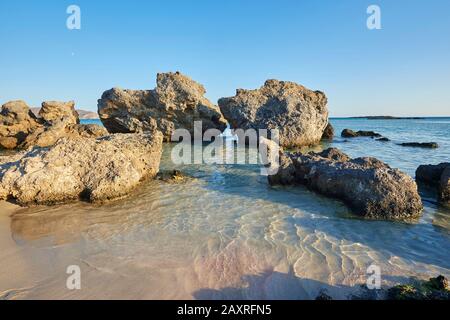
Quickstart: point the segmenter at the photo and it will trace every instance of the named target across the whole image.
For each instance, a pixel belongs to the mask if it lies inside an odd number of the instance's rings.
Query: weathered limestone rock
[[[223,131],[226,127],[226,122],[217,106],[216,106],[203,96],[206,92],[203,86],[178,72],[174,73],[161,73],[157,75],[157,86],[155,90],[123,90],[119,88],[114,88],[103,93],[102,98],[98,102],[98,112],[105,127],[112,133],[126,133],[152,131],[155,123],[164,136],[164,141],[170,141],[172,133],[177,129],[187,129],[193,137],[194,131],[194,121],[202,121],[202,133],[208,129],[216,129]]]
[[[386,164],[374,158],[360,158],[352,159],[337,149],[331,148],[320,153],[286,153],[281,155],[279,172],[275,175],[269,177],[269,183],[274,184],[302,184],[322,194],[343,200],[359,215],[370,218],[393,219],[415,218],[419,216],[423,208],[422,202],[417,190],[417,186],[413,179],[397,169],[392,169]]]
[[[292,147],[311,145],[319,143],[328,124],[328,118],[327,99],[324,93],[317,91],[312,91],[296,83],[268,79],[260,89],[252,90],[237,89],[235,97],[223,98],[219,100],[219,107],[225,117],[234,129],[278,129],[280,134],[280,145],[287,148]]]
[[[40,125],[36,117],[30,110],[24,101],[11,101],[3,105],[0,114],[0,148],[9,149],[14,149],[23,141],[28,134],[40,126]]]
[[[152,133],[140,134],[122,134],[110,135],[99,138],[61,138],[50,148],[34,148],[23,154],[0,164],[0,199],[14,199],[19,205],[42,204],[51,204],[80,199],[91,201],[103,201],[121,197],[126,195],[144,179],[155,177],[158,172],[162,149],[162,134],[156,131]]]
[[[85,137],[100,137],[108,134],[106,129],[97,125],[80,125],[78,115],[74,108],[74,102],[61,102],[51,101],[42,103],[42,107],[39,112],[39,117],[36,117],[24,101],[13,101],[3,105],[0,115],[0,148],[7,149],[26,149],[32,146],[38,146],[45,147],[53,145],[59,139],[63,137],[76,138],[80,136]]]
[[[80,123],[78,114],[75,110],[75,102],[73,101],[67,102],[47,101],[42,103],[42,106],[39,112],[40,117],[49,125],[53,125],[61,122],[67,124],[78,124]]]
[[[450,163],[441,163],[437,165],[420,165],[416,171],[416,180],[436,188],[438,192],[438,197],[441,202],[444,203],[450,204]]]

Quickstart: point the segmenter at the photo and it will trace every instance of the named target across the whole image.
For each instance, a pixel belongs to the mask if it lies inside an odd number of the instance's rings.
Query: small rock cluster
[[[354,131],[350,129],[345,129],[341,132],[341,136],[345,138],[365,137],[369,137],[371,138],[381,142],[387,142],[391,141],[388,137],[384,137],[380,134],[373,131]],[[407,142],[405,143],[398,143],[399,146],[409,147],[424,148],[432,149],[439,148],[439,145],[435,142]]]
[[[48,147],[56,143],[57,140],[63,137],[75,138],[78,137],[99,137],[107,134],[107,132],[103,127],[96,125],[84,125],[80,124],[78,115],[74,107],[74,102],[61,102],[51,101],[43,102],[37,118],[24,101],[12,101],[3,105],[0,114],[0,148],[7,149],[26,149],[32,146]]]

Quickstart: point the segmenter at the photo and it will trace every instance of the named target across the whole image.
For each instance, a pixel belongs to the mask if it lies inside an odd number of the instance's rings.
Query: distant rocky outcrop
[[[446,204],[450,204],[450,163],[441,163],[437,165],[420,165],[416,171],[416,180],[419,182],[424,183],[431,186],[436,188],[438,192],[438,197],[441,202]]]
[[[162,134],[156,131],[152,133],[140,134],[122,134],[110,135],[99,138],[62,138],[54,145],[48,148],[34,148],[17,156],[13,156],[8,160],[3,158],[0,167],[0,200],[12,199],[21,205],[46,204],[52,204],[81,199],[92,201],[102,201],[118,198],[126,195],[144,179],[155,177],[158,172],[162,149]]]
[[[0,148],[7,149],[25,149],[31,146],[38,146],[45,147],[53,145],[57,140],[63,137],[75,138],[80,136],[87,137],[99,137],[107,134],[106,128],[96,125],[80,125],[79,117],[74,107],[74,102],[63,102],[51,101],[43,102],[37,117],[24,101],[12,101],[3,105],[0,114]]]
[[[341,136],[345,138],[363,137],[380,138],[382,137],[382,135],[373,131],[361,131],[363,130],[358,131],[354,131],[350,129],[345,129],[341,132]]]
[[[384,219],[404,219],[418,217],[421,213],[423,206],[417,190],[417,186],[412,178],[397,169],[392,169],[386,164],[374,158],[360,158],[352,159],[338,149],[331,148],[319,153],[310,152],[306,154],[298,153],[281,153],[278,174],[268,177],[271,185],[302,184],[322,194],[342,200],[350,206],[357,215],[371,218]]]
[[[222,132],[226,127],[226,122],[217,106],[216,106],[203,96],[206,92],[203,86],[178,72],[174,73],[161,73],[157,75],[157,87],[153,90],[125,90],[118,88],[114,88],[103,93],[102,98],[98,102],[98,112],[103,125],[112,133],[129,133],[150,131],[154,129],[152,120],[156,120],[157,128],[163,133],[164,141],[171,141],[171,136],[175,129],[187,129],[193,137],[194,131],[194,121],[202,121],[202,133],[208,129],[217,129]]]
[[[438,143],[434,142],[427,142],[423,143],[413,142],[410,142],[406,143],[401,143],[398,145],[408,147],[426,148],[430,148],[432,149],[437,148],[439,147]]]
[[[361,116],[359,117],[350,117],[350,119],[358,119],[377,120],[419,120],[424,119],[426,118],[420,117],[405,117],[387,116]]]
[[[230,123],[233,129],[279,129],[280,145],[286,148],[311,145],[319,143],[328,124],[328,118],[327,99],[324,93],[319,91],[312,91],[298,84],[292,82],[273,80],[267,80],[260,89],[252,90],[237,89],[235,97],[223,98],[219,100],[219,106],[224,116]]]

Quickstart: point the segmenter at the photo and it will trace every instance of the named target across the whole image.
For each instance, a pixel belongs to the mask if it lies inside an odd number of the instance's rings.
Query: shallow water
[[[178,184],[155,181],[148,181],[128,198],[101,206],[83,203],[18,210],[8,221],[0,224],[0,298],[126,298],[149,299],[314,299],[321,288],[326,288],[332,297],[344,299],[367,280],[367,266],[374,264],[380,266],[383,286],[409,281],[409,277],[425,278],[442,274],[450,277],[450,210],[436,205],[432,190],[422,190],[425,208],[423,216],[417,221],[408,223],[363,220],[356,217],[341,202],[320,196],[301,187],[270,187],[256,165],[204,165],[174,166],[169,158],[172,145],[165,145],[162,169],[179,169],[192,177],[185,182]],[[437,163],[450,160],[450,118],[421,120],[384,120],[336,119],[332,120],[338,134],[343,128],[375,130],[394,141],[385,143],[366,138],[358,138],[349,141],[336,137],[334,142],[316,148],[335,146],[353,156],[374,156],[413,175],[417,166],[424,163]],[[67,265],[79,265],[82,271],[82,290],[69,291],[66,287]],[[401,147],[394,143],[408,141],[436,141],[442,146],[435,150]],[[201,147],[194,150],[200,154]]]

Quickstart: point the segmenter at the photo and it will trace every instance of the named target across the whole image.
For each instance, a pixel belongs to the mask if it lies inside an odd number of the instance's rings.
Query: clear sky
[[[75,100],[79,109],[96,110],[97,100],[105,90],[115,86],[133,89],[154,89],[156,73],[179,70],[203,84],[207,90],[207,97],[216,102],[219,97],[234,95],[236,88],[258,88],[268,78],[295,81],[315,90],[323,90],[329,98],[329,108],[332,116],[364,115],[450,115],[450,1],[446,0],[308,0],[277,1],[249,0],[163,0],[154,1],[132,0],[123,1],[53,0],[30,1],[16,0],[0,0],[0,103],[21,98],[34,107],[46,100]],[[366,27],[367,7],[375,3],[381,7],[382,30],[370,30]],[[71,3],[81,7],[81,30],[70,30],[66,28],[67,8]]]

